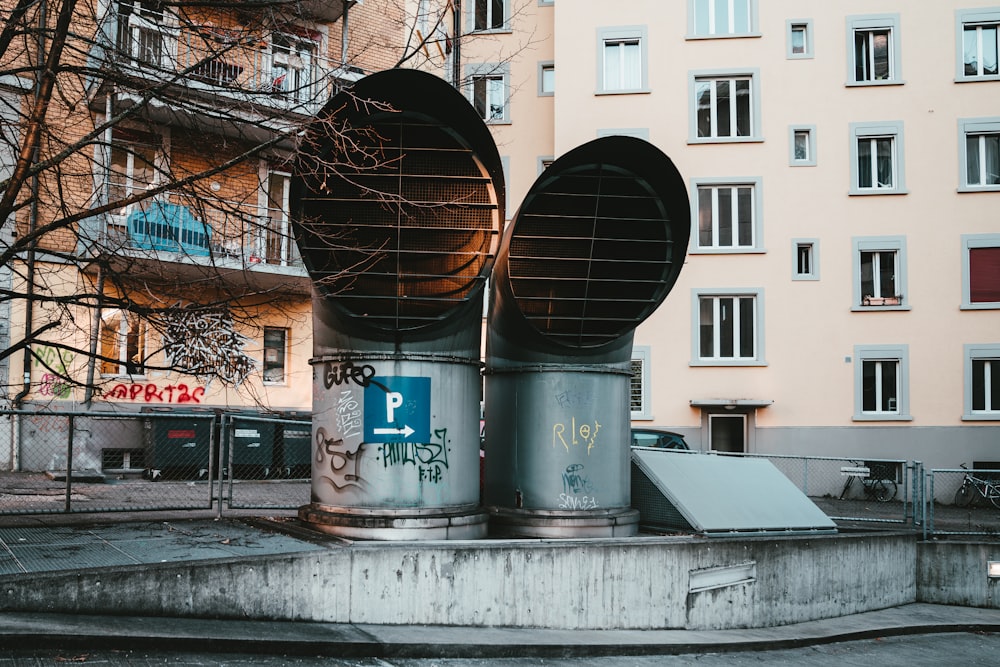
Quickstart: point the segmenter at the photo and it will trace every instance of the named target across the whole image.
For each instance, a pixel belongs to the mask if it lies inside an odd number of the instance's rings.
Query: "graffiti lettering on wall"
[[[559,496],[560,499],[558,507],[562,509],[581,510],[598,509],[598,504],[595,497],[587,496],[572,496],[564,493]]]
[[[48,373],[42,375],[38,393],[43,396],[51,396],[57,399],[65,399],[70,397],[72,385],[58,376]]]
[[[337,422],[338,432],[345,438],[362,433],[362,415],[359,403],[354,397],[353,393],[350,389],[342,390],[337,405]]]
[[[350,361],[338,363],[327,361],[324,366],[324,374],[323,379],[325,388],[329,390],[332,386],[353,383],[363,387],[368,387],[376,372],[373,366],[367,364],[363,365],[356,365]]]
[[[103,399],[110,400],[141,401],[148,403],[200,403],[205,393],[205,387],[190,387],[183,383],[160,387],[153,383],[119,383],[103,393]]]
[[[553,448],[560,444],[569,452],[570,445],[577,446],[582,444],[586,445],[588,456],[595,444],[596,438],[601,428],[601,424],[595,420],[593,424],[582,422],[578,425],[574,416],[569,425],[562,423],[554,423],[553,428]]]
[[[34,358],[33,367],[37,368],[40,367],[51,369],[61,373],[65,376],[68,375],[68,367],[73,361],[75,354],[71,351],[43,345],[44,346],[33,346],[32,353]]]
[[[235,385],[241,384],[256,368],[256,361],[245,353],[244,348],[252,341],[236,332],[232,318],[228,310],[207,311],[179,307],[158,316],[157,320],[160,325],[164,351],[168,364],[182,372],[198,376],[216,377]]]
[[[424,443],[402,442],[390,442],[381,444],[379,450],[384,467],[400,466],[411,464],[417,467],[419,480],[436,483],[442,480],[444,470],[448,468],[447,447],[447,429],[435,429],[432,434],[441,442]]]
[[[355,450],[351,451],[346,447],[342,438],[335,438],[329,437],[324,428],[318,428],[316,435],[316,462],[320,470],[328,468],[329,475],[323,474],[319,477],[331,486],[338,492],[351,488],[364,489],[365,483],[359,473],[360,465],[364,452],[364,443],[359,444]]]

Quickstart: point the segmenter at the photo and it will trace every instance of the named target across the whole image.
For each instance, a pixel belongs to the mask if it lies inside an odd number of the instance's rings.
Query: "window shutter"
[[[990,247],[986,248],[969,248],[969,266],[970,302],[975,303],[981,303],[1000,302],[1000,247]]]

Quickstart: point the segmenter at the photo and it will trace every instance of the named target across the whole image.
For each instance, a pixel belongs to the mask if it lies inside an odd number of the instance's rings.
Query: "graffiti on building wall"
[[[342,438],[348,438],[362,433],[362,414],[361,407],[350,388],[340,391],[340,396],[337,403],[337,426]]]
[[[42,375],[38,391],[39,395],[44,396],[50,396],[57,399],[65,399],[69,398],[71,394],[72,384],[60,377],[50,373],[46,373]]]
[[[37,345],[32,347],[33,361],[33,367],[50,369],[63,374],[64,376],[68,375],[68,368],[75,357],[75,353],[71,351],[45,345]]]
[[[200,404],[205,392],[205,388],[200,386],[190,387],[184,383],[161,385],[150,382],[117,383],[109,390],[104,391],[102,396],[105,400],[114,401],[130,401],[151,403],[190,404]]]
[[[164,352],[169,365],[181,372],[199,376],[217,377],[228,383],[239,385],[256,369],[257,362],[243,350],[252,341],[236,331],[232,317],[227,310],[207,311],[182,308],[178,307],[156,317],[160,326]]]

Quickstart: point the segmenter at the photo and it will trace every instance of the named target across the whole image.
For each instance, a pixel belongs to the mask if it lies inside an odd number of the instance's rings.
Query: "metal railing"
[[[200,202],[196,210],[180,204],[149,202],[132,206],[121,215],[96,216],[82,221],[80,229],[81,251],[93,254],[124,251],[134,254],[149,254],[163,260],[166,253],[202,261],[208,258],[219,264],[232,261],[244,267],[263,265],[300,268],[304,266],[291,233],[287,215],[279,209],[263,208],[244,203],[219,200],[214,202]],[[187,239],[196,231],[197,242]]]
[[[926,472],[925,482],[926,494],[921,508],[924,536],[977,536],[1000,537],[1000,470],[992,469],[932,469]]]

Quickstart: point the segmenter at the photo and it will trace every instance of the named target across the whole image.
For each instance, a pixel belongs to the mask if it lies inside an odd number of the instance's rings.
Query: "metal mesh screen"
[[[632,330],[657,306],[674,254],[667,214],[661,201],[641,177],[621,169],[599,164],[585,166],[559,174],[519,210],[516,228],[510,242],[509,271],[511,288],[519,308],[531,324],[546,336],[570,347],[589,347],[604,344]]]
[[[319,289],[355,316],[363,317],[370,325],[387,330],[413,329],[440,319],[467,299],[485,279],[485,270],[495,250],[500,221],[493,183],[475,155],[444,127],[403,113],[375,115],[368,132],[358,133],[358,140],[369,142],[360,148],[372,157],[364,163],[332,169],[321,179],[323,191],[304,196],[299,238],[301,250]]]

